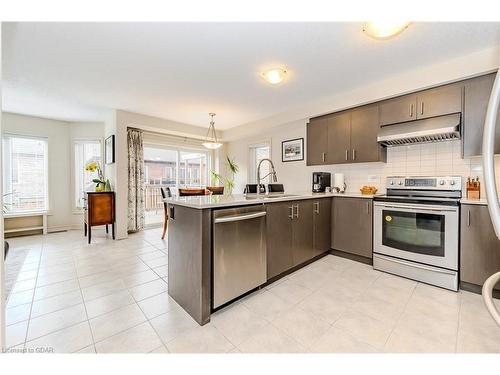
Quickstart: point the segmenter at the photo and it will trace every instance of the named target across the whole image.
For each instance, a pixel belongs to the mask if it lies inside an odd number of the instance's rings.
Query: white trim
[[[39,212],[35,212],[27,212],[12,214],[5,214],[3,219],[13,219],[25,217],[35,217],[42,216],[42,225],[34,227],[23,227],[11,229],[4,230],[4,233],[15,233],[36,230],[42,230],[42,234],[47,234],[48,230],[47,225],[48,222],[47,217],[48,215],[46,211]]]
[[[247,181],[250,183],[256,183],[256,173],[257,173],[256,169],[257,167],[254,162],[255,160],[255,148],[261,147],[265,147],[265,146],[269,147],[269,157],[272,161],[272,138],[266,138],[259,141],[253,141],[247,144],[247,163],[248,167],[247,174]],[[271,182],[271,178],[269,175],[269,179],[267,182]],[[266,183],[266,181],[262,182]]]

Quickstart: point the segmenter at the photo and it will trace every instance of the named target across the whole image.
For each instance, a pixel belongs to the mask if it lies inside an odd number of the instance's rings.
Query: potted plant
[[[94,178],[92,181],[96,183],[95,190],[96,192],[100,192],[104,191],[106,186],[106,182],[104,179],[103,173],[101,168],[99,162],[95,161],[94,161],[87,163],[85,166],[85,171],[92,172],[96,172],[97,170],[98,178]]]
[[[218,182],[224,185],[222,186],[217,186],[207,187],[207,189],[213,191],[212,188],[218,189],[218,191],[224,191],[224,188],[226,188],[226,193],[231,196],[234,186],[234,180],[236,175],[239,171],[239,166],[228,156],[226,156],[226,161],[227,167],[229,174],[229,176],[224,177],[220,174],[213,170],[211,170],[212,182],[214,186]]]
[[[213,170],[210,171],[211,175],[211,186],[207,186],[207,190],[211,191],[213,193],[211,194],[222,195],[224,192],[224,178],[220,174]],[[222,183],[222,186],[218,185]]]

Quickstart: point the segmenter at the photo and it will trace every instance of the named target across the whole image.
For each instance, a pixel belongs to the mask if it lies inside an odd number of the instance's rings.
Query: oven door
[[[375,202],[374,207],[374,252],[403,259],[454,270],[458,269],[459,208],[454,206],[448,206],[394,203],[390,202]]]

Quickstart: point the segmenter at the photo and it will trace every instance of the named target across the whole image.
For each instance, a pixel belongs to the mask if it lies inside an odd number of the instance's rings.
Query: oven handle
[[[411,262],[412,263],[401,260],[377,254],[375,256],[385,260],[388,261],[412,267],[430,271],[441,273],[449,275],[455,275],[455,272],[442,269],[434,267],[427,266]]]
[[[411,209],[421,211],[445,212],[457,212],[457,209],[453,209],[435,208],[425,208],[417,206],[405,205],[394,205],[378,204],[374,204],[377,206],[385,208],[407,209]]]

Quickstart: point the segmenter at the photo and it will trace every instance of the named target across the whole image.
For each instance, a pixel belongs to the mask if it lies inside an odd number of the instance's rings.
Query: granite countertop
[[[277,202],[312,199],[338,197],[371,199],[376,195],[363,195],[357,192],[335,193],[323,193],[301,192],[280,193],[270,194],[271,198],[265,195],[261,195],[258,199],[256,194],[251,194],[245,195],[241,194],[233,195],[209,195],[201,196],[179,197],[172,197],[164,200],[168,203],[192,208],[201,209],[238,206]]]

